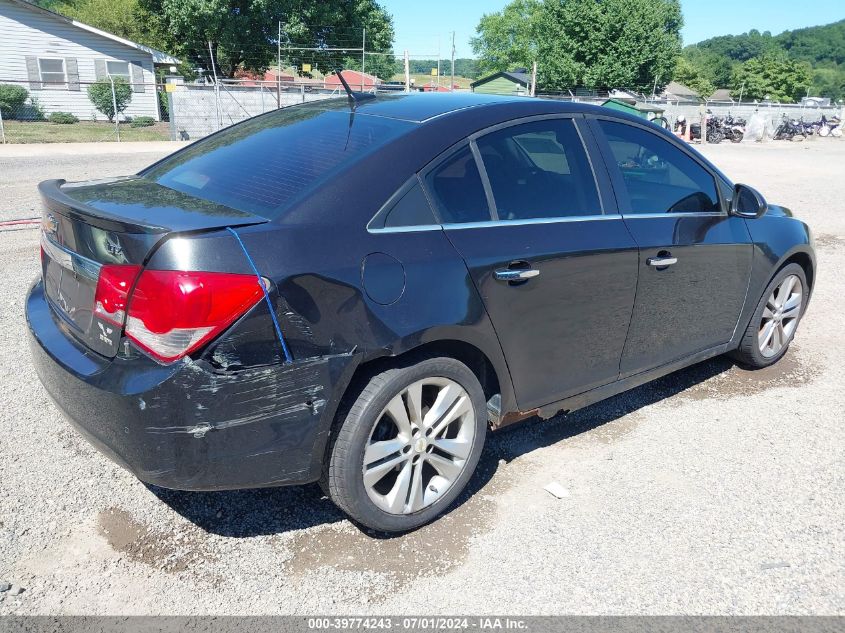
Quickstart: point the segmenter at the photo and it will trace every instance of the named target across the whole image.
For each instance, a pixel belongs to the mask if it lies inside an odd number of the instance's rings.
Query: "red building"
[[[342,73],[345,80],[353,90],[370,90],[382,83],[380,79],[370,74],[352,70],[343,70]],[[326,87],[340,87],[341,83],[339,77],[334,73],[325,77],[324,82]]]

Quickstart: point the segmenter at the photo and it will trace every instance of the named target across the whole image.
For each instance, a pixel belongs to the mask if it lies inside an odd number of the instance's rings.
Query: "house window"
[[[121,77],[128,82],[131,82],[129,64],[128,62],[112,61],[106,61],[106,66],[107,74],[114,78]]]
[[[64,59],[58,58],[40,58],[38,62],[41,81],[43,84],[44,88],[67,88],[67,79],[65,71],[65,63]]]

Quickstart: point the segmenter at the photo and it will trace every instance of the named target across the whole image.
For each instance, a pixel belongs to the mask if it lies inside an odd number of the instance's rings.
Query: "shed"
[[[165,53],[101,30],[22,0],[0,0],[0,83],[22,86],[29,91],[46,115],[56,111],[69,112],[82,119],[103,118],[88,98],[87,89],[91,83],[109,76],[125,78],[132,86],[132,100],[124,115],[129,116],[149,116],[159,120],[158,102],[155,81],[155,67],[175,65],[180,61]]]
[[[632,103],[617,99],[609,99],[601,104],[605,107],[637,116],[648,119],[659,117],[663,115],[664,109],[658,106],[650,104],[636,102]]]
[[[470,85],[472,91],[485,94],[514,95],[528,95],[530,91],[530,76],[526,69],[519,68],[512,71],[502,71],[477,80]]]

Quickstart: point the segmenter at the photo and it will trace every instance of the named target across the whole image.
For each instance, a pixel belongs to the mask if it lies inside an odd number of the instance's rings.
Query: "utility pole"
[[[404,54],[404,65],[405,87],[405,92],[408,93],[410,92],[410,79],[409,58],[409,54],[407,49],[405,49]]]
[[[119,118],[118,116],[116,96],[113,77],[110,73],[108,76],[111,85],[111,89],[113,105],[113,110],[114,116],[117,141],[120,142]]]
[[[437,83],[436,83],[438,91],[440,86],[441,62],[441,38],[438,34],[438,48],[437,71]]]
[[[455,69],[455,31],[453,31],[452,34],[451,60],[451,71],[450,92],[454,91]]]
[[[366,30],[364,27],[362,30],[362,55],[361,86],[361,91],[364,92],[364,84],[365,62],[365,58],[366,36]],[[374,87],[375,90],[375,84]]]
[[[281,108],[281,101],[280,97],[281,89],[281,22],[279,19],[278,24],[277,53],[277,79],[276,83],[277,91],[277,108]]]
[[[216,117],[217,130],[219,130],[221,126],[220,106],[219,99],[219,86],[216,72],[216,68],[211,41],[209,41],[208,45],[214,80],[215,99],[216,111],[217,116]]]
[[[217,85],[217,81],[216,66],[212,46],[212,42],[208,40],[208,45],[213,74],[214,82]]]
[[[536,88],[537,64],[536,60],[533,62],[531,80],[530,96],[533,97],[535,96]]]

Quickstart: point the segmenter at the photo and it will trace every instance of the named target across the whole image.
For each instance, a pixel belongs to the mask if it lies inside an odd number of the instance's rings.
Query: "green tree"
[[[783,53],[768,53],[759,57],[751,58],[737,67],[733,75],[731,88],[733,93],[743,92],[743,98],[758,99],[768,98],[779,101],[788,102],[796,101],[806,94],[812,79],[812,71],[809,64],[790,59]]]
[[[396,60],[394,56],[392,47],[394,38],[394,32],[391,15],[384,10],[373,0],[360,0],[357,10],[361,17],[361,25],[366,31],[366,52],[370,53],[366,57],[364,70],[368,73],[376,76],[384,80],[390,80],[396,73]],[[347,57],[343,64],[344,68],[356,70],[361,70],[361,59],[359,54],[354,56]]]
[[[679,31],[683,23],[678,0],[516,0],[497,13],[484,16],[477,28],[477,35],[472,42],[474,51],[480,56],[479,68],[489,71],[504,70],[514,66],[529,67],[534,61],[538,61],[538,85],[545,90],[563,90],[578,85],[593,88],[624,87],[651,92],[655,85],[660,88],[671,80],[681,48]]]
[[[822,67],[813,69],[812,86],[811,90],[814,95],[825,96],[837,101],[845,98],[845,67],[834,65]]]
[[[304,48],[317,49],[360,48],[363,28],[367,29],[367,51],[389,53],[393,38],[392,17],[374,0],[139,0],[139,5],[158,21],[160,30],[168,34],[169,51],[211,71],[210,42],[218,75],[231,77],[240,69],[259,72],[275,65],[279,26],[282,34],[283,64],[298,67],[309,62],[314,70],[327,73],[358,56],[351,51],[347,53],[327,50],[290,50]],[[383,73],[373,56],[374,70]]]
[[[112,82],[107,79],[99,80],[89,86],[87,91],[90,100],[97,110],[106,116],[110,122],[113,122],[116,114],[122,113],[127,108],[131,101],[132,97],[132,90],[130,85],[123,77],[113,78],[114,86],[114,96],[112,93]]]
[[[477,67],[480,74],[512,70],[517,67],[530,67],[538,58],[539,29],[543,19],[544,3],[540,0],[514,0],[500,12],[483,15],[477,28],[477,35],[470,40],[473,51],[479,58]]]
[[[707,98],[714,92],[715,88],[714,84],[710,81],[704,72],[682,56],[678,58],[673,78],[677,82],[689,87],[693,89],[703,97]]]

